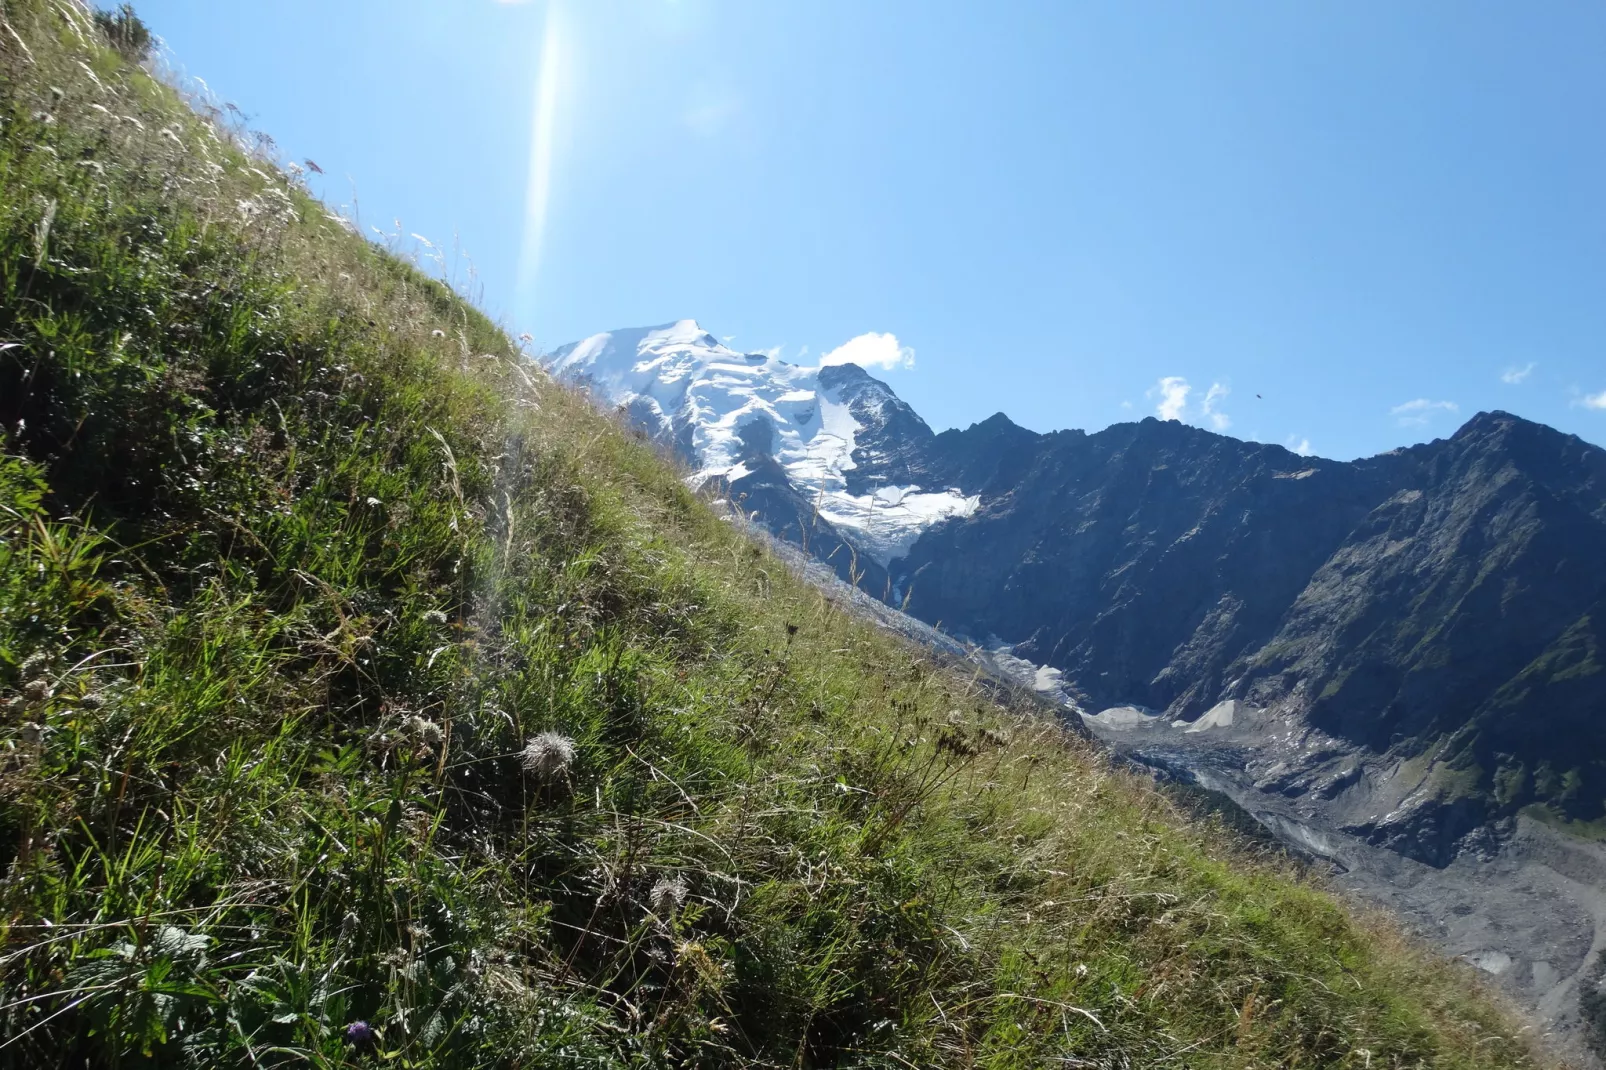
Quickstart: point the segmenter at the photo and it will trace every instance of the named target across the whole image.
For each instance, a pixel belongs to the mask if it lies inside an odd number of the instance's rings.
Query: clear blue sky
[[[332,204],[358,202],[363,224],[418,233],[471,255],[486,310],[548,347],[601,330],[691,317],[744,350],[775,348],[804,362],[867,332],[893,333],[915,362],[884,375],[936,428],[968,424],[1001,410],[1031,428],[1100,427],[1167,407],[1191,421],[1344,459],[1446,434],[1478,409],[1503,408],[1606,443],[1606,4],[1589,2],[1005,3],[873,0],[335,0],[143,0],[135,5],[185,70],[243,109],[295,159],[314,158],[328,174],[317,186]]]

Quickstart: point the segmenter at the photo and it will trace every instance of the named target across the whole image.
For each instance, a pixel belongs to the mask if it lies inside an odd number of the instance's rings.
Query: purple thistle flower
[[[372,1042],[375,1037],[375,1031],[365,1020],[358,1020],[350,1023],[346,1028],[346,1037],[348,1041],[357,1046],[362,1046]]]

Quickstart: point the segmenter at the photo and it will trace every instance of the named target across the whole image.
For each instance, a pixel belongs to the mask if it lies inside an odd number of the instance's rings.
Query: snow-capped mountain
[[[657,440],[671,445],[695,468],[694,485],[722,480],[733,502],[764,501],[766,516],[798,512],[798,532],[829,542],[836,537],[850,550],[842,563],[860,574],[872,563],[882,569],[905,554],[923,531],[950,517],[971,515],[979,500],[948,487],[923,485],[879,470],[898,444],[886,437],[915,423],[928,440],[931,430],[884,385],[853,365],[808,368],[761,353],[742,354],[724,345],[691,319],[661,326],[605,332],[559,348],[546,359],[550,371],[560,379],[585,386],[601,402],[624,409],[630,420]]]

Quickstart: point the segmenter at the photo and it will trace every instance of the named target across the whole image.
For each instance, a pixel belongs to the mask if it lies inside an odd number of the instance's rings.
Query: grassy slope
[[[1267,861],[1251,858],[1053,725],[993,704],[964,678],[846,616],[694,501],[663,462],[522,362],[506,338],[445,289],[356,236],[99,42],[68,0],[6,0],[0,47],[0,671],[0,1064],[560,1066],[640,1065],[1513,1067],[1530,1063],[1465,971],[1423,957]],[[567,767],[526,771],[519,751],[542,731],[574,741]],[[346,1039],[358,1018],[378,1029],[372,1044]]]

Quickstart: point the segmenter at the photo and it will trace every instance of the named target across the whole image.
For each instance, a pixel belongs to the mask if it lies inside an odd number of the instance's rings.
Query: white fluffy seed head
[[[684,905],[688,892],[688,886],[683,876],[676,875],[660,878],[652,887],[649,898],[652,911],[661,917],[667,918]]]
[[[575,746],[572,740],[558,733],[548,731],[530,738],[521,754],[522,763],[525,770],[545,783],[553,783],[567,774],[575,756]]]

